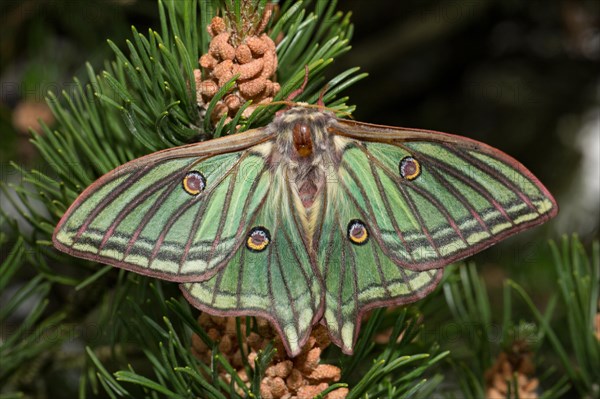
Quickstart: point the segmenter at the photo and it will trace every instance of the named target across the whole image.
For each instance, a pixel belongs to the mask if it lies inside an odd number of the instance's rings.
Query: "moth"
[[[58,223],[53,236],[54,247],[71,255],[120,267],[134,272],[180,283],[183,294],[195,307],[212,314],[226,316],[253,315],[267,318],[279,333],[290,357],[299,354],[314,325],[320,322],[326,326],[333,342],[349,355],[358,336],[362,314],[372,308],[410,303],[424,297],[438,285],[445,265],[471,255],[511,235],[551,219],[559,209],[551,194],[526,167],[499,150],[468,138],[431,131],[381,126],[337,118],[332,112],[319,108],[297,105],[277,115],[269,125],[222,138],[160,151],[129,162],[103,176],[81,194]]]

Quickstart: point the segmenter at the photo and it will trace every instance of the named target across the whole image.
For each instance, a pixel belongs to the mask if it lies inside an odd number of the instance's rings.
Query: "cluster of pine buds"
[[[486,372],[486,398],[491,399],[504,399],[508,398],[535,399],[539,397],[537,391],[539,384],[539,380],[533,377],[534,369],[531,352],[520,353],[513,353],[501,352],[495,362],[491,369]],[[516,381],[516,387],[514,386],[513,381]]]
[[[207,333],[209,337],[217,343],[220,352],[236,370],[241,380],[249,387],[250,379],[245,370],[242,353],[247,354],[247,362],[253,369],[258,353],[263,350],[270,341],[276,350],[270,365],[266,368],[264,377],[261,382],[260,391],[262,399],[311,399],[328,388],[331,383],[339,381],[342,371],[336,366],[320,363],[320,357],[322,352],[330,343],[325,327],[319,326],[314,329],[307,343],[300,354],[294,358],[288,358],[282,343],[278,335],[265,319],[256,318],[255,332],[246,333],[246,324],[241,324],[242,342],[242,349],[239,348],[235,318],[231,317],[222,318],[202,313],[198,319],[198,323]],[[212,356],[211,349],[196,335],[192,335],[192,353],[208,365]],[[324,399],[344,399],[348,393],[348,388],[339,388],[327,394]],[[220,377],[230,383],[233,377],[224,370],[220,370]],[[237,387],[238,394],[243,395],[242,389]]]
[[[245,109],[243,116],[248,117],[259,104],[269,103],[281,88],[274,78],[278,63],[275,43],[266,33],[258,33],[241,38],[237,33],[229,29],[224,19],[215,16],[208,27],[208,31],[212,38],[210,43],[208,52],[200,57],[199,64],[203,69],[203,73],[200,69],[194,70],[197,94],[197,101],[200,107],[206,109],[211,100],[220,89],[235,76],[239,76],[233,86],[216,105],[210,117],[214,126],[226,114],[225,123],[229,122],[236,114],[246,101],[252,100],[252,105]]]

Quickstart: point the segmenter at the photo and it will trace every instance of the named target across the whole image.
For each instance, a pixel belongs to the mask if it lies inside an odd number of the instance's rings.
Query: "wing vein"
[[[394,228],[404,247],[410,259],[414,261],[414,258],[412,253],[409,249],[408,245],[405,240],[404,236],[400,230],[396,219],[393,215],[389,201],[389,199],[385,193],[383,187],[381,180],[376,170],[373,163],[370,163],[371,170],[374,177],[375,177],[375,181],[381,196],[383,200],[384,205]]]
[[[155,214],[152,212],[147,212],[137,226],[133,235],[128,242],[126,249],[124,253],[123,259],[127,258],[132,248],[134,243],[138,238],[142,231],[152,218]],[[172,191],[171,190],[179,183],[175,181],[162,193],[154,204],[153,209],[158,209],[166,199]],[[145,196],[145,194],[141,200],[140,198],[140,203],[144,201],[152,195],[156,191],[151,189],[152,193]],[[119,217],[123,214],[123,220],[128,212],[122,211]],[[181,172],[176,173],[171,175],[169,179],[180,173]],[[162,186],[157,184],[157,189]]]
[[[212,295],[211,302],[211,306],[215,307],[215,304],[217,297],[220,292],[220,287],[223,276],[225,274],[223,270],[221,272],[217,274],[216,279],[215,284]]]
[[[485,231],[491,235],[489,228],[474,208],[467,198],[456,189],[444,176],[439,173],[434,169],[430,169],[429,172],[436,180],[436,181],[453,194],[453,195],[471,214],[478,222]]]
[[[244,279],[245,267],[244,269],[245,261],[244,263],[245,252],[242,250],[240,254],[240,269],[238,275],[236,291],[236,303],[238,308],[242,307],[241,306],[241,299],[242,283]]]
[[[126,217],[130,211],[138,206],[156,192],[163,188],[162,184],[157,184],[149,189],[141,192],[134,200],[127,203],[127,206],[120,211],[115,219],[104,234],[101,242],[98,248],[98,252],[102,251],[102,250],[114,232],[120,224]],[[159,196],[158,200],[167,195],[164,193]],[[141,222],[150,215],[147,213]],[[127,255],[127,251],[123,258],[124,259]],[[136,228],[136,234],[139,234],[137,230]],[[168,176],[168,178],[172,176]]]
[[[434,205],[435,208],[441,212],[446,219],[448,223],[459,237],[460,237],[467,246],[469,245],[465,238],[463,236],[455,221],[450,214],[446,207],[426,190],[418,186],[412,182],[405,182],[394,173],[376,158],[370,155],[369,151],[362,145],[359,147],[372,162],[370,162],[374,176],[378,177],[378,175],[373,168],[376,163],[390,179],[398,184],[399,188],[401,184],[403,184],[416,192]],[[396,219],[390,214],[392,220]]]
[[[73,238],[73,243],[75,243],[88,228],[89,226],[102,211],[117,197],[127,189],[133,185],[137,181],[137,177],[145,172],[148,167],[147,165],[139,170],[130,175],[128,179],[122,183],[118,185],[116,189],[108,194],[87,217],[84,222],[78,230],[76,234]],[[112,179],[109,183],[113,181]]]
[[[236,180],[238,174],[237,169],[232,172],[230,183],[226,194],[225,201],[222,211],[219,218],[219,222],[213,243],[212,242],[209,258],[212,258],[218,244],[221,240],[221,237],[224,226],[225,221],[227,217],[231,202],[232,195],[235,188]]]
[[[337,309],[338,310],[336,315],[338,332],[341,338],[342,318],[342,298],[343,284],[345,276],[346,270],[346,255],[344,250],[345,246],[342,244],[340,248],[340,268],[341,266],[338,292]]]
[[[203,218],[197,215],[189,232],[184,251],[180,259],[179,266],[179,274],[191,249],[191,245],[196,235],[201,222]],[[226,173],[221,178],[213,187],[212,191],[204,196],[206,200],[201,208],[202,210],[202,216],[210,203],[209,194],[211,195],[223,181],[231,175],[233,171],[238,169],[241,163],[248,155],[248,151],[245,151]],[[160,236],[161,240],[157,244],[154,250],[158,250],[158,245],[161,245],[171,226],[167,229],[163,228]],[[182,211],[177,217],[177,220],[183,213]],[[174,218],[171,225],[175,222]]]
[[[405,191],[403,185],[399,185],[399,190],[404,199],[408,205],[411,209],[411,211],[417,219],[420,227],[423,233],[427,239],[438,256],[441,257],[438,248],[435,244],[431,235],[424,222],[424,220],[410,197]],[[363,187],[358,178],[351,169],[352,168],[345,167],[348,174],[352,177],[364,198],[368,197]],[[373,209],[371,208],[369,202],[364,202],[368,209],[367,212],[372,215],[374,215]],[[350,197],[352,197],[346,184],[343,184],[345,190]],[[380,237],[381,242],[383,242],[382,238]],[[341,162],[345,164],[345,160]],[[357,208],[361,209],[360,208],[357,204]],[[376,225],[377,223],[376,219],[375,221]]]
[[[291,245],[292,242],[286,231],[282,228],[282,233],[284,236],[289,245],[290,250],[292,253],[297,264],[298,265],[303,276],[307,287],[310,291],[311,288],[310,283],[310,278],[306,271],[302,266],[302,264],[297,252],[296,249],[292,243]],[[314,306],[314,301],[312,301],[311,304],[312,309],[316,312],[316,308]],[[312,293],[311,296],[312,298]]]
[[[297,333],[299,333],[299,317],[291,292],[287,279],[285,277],[284,272],[282,268],[282,263],[279,255],[279,251],[275,251],[275,255],[277,260],[277,264],[281,278],[283,282],[286,293],[289,300],[289,304],[293,315],[293,320],[298,323],[298,324],[294,326],[296,329]],[[290,244],[290,242],[287,243]]]
[[[442,162],[440,162],[429,156],[417,150],[410,149],[401,144],[397,145],[409,152],[410,153],[417,154],[423,159],[443,170],[453,177],[460,181],[471,188],[483,197],[494,206],[499,213],[510,223],[514,226],[514,223],[507,213],[503,206],[500,205],[492,196],[488,189],[482,185],[470,179],[465,178],[463,174],[462,174],[454,168]]]
[[[507,179],[502,173],[491,168],[480,160],[463,150],[455,149],[447,145],[443,144],[444,148],[458,157],[467,158],[471,164],[475,164],[482,170],[489,175],[492,176],[511,191],[517,194],[521,199],[529,207],[537,213],[541,215],[538,209],[532,204],[530,200],[521,190],[517,185]],[[519,173],[522,177],[523,174]]]
[[[373,254],[375,263],[381,282],[382,285],[386,294],[386,297],[391,297],[391,293],[389,289],[389,285],[382,268],[381,259],[380,259],[378,254],[377,253],[377,247],[376,249],[374,244],[373,247]],[[404,269],[397,265],[396,265],[399,269]]]

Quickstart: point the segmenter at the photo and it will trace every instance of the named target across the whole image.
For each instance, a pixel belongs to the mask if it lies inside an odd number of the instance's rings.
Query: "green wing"
[[[350,197],[386,254],[399,265],[412,270],[425,270],[441,267],[453,261],[472,255],[510,235],[546,221],[556,215],[558,208],[553,198],[544,186],[522,165],[507,155],[484,144],[461,137],[436,132],[396,129],[353,122],[345,122],[336,127],[337,133],[348,137],[339,170],[340,186]]]
[[[264,156],[255,150],[257,144],[269,138],[263,131],[258,130],[235,137],[166,150],[137,159],[105,175],[83,192],[62,218],[55,230],[53,240],[57,248],[72,255],[109,264],[145,274],[179,282],[207,279],[230,259],[245,235],[252,216],[265,197],[269,187]]]
[[[293,205],[293,196],[282,166],[270,171],[271,187],[264,201],[256,212],[256,218],[252,220],[252,228],[248,231],[263,232],[262,239],[268,236],[268,242],[257,245],[247,242],[253,238],[249,234],[244,245],[240,246],[232,259],[209,281],[182,284],[182,289],[188,300],[197,307],[211,313],[225,316],[256,315],[269,319],[278,331],[288,353],[292,356],[297,355],[308,338],[312,327],[321,318],[321,283],[312,267],[313,263],[306,248],[303,233],[300,229]]]
[[[318,261],[325,291],[324,318],[333,340],[347,353],[351,353],[359,329],[362,313],[371,308],[411,302],[419,299],[435,288],[442,275],[441,267],[475,253],[507,236],[547,220],[557,214],[557,205],[545,187],[517,161],[488,146],[465,138],[434,132],[398,129],[341,120],[329,129],[335,136],[335,142],[341,153],[335,181],[328,181],[321,230],[316,233]]]
[[[324,284],[325,296],[324,320],[333,341],[346,353],[351,354],[358,334],[363,313],[372,308],[410,303],[422,298],[434,289],[442,276],[441,269],[422,271],[413,271],[399,266],[385,254],[377,240],[367,234],[360,242],[349,239],[350,231],[353,222],[357,223],[364,219],[363,213],[355,204],[353,198],[336,184],[328,184],[322,228],[317,246],[318,263]]]

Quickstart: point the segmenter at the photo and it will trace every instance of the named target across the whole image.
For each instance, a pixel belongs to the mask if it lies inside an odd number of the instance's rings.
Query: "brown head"
[[[311,129],[310,125],[300,121],[295,123],[292,130],[293,136],[293,141],[294,147],[296,151],[300,157],[306,157],[311,155],[313,151],[313,144],[311,134]]]

